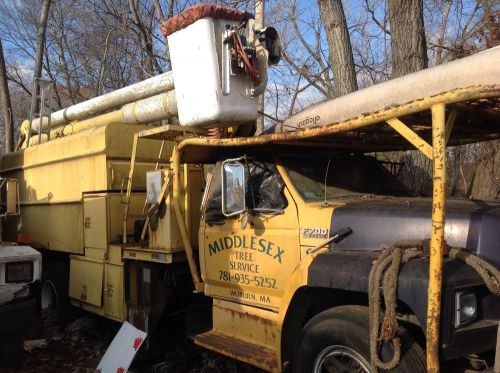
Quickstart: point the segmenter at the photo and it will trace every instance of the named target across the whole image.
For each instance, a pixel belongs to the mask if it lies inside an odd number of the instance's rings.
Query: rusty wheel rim
[[[349,373],[353,372],[358,373],[371,373],[368,362],[357,352],[347,347],[339,345],[332,345],[334,346],[329,346],[322,350],[315,360],[313,372],[316,373]]]

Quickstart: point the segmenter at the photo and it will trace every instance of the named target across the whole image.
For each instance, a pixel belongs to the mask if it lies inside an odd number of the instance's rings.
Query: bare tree
[[[14,150],[14,128],[12,112],[12,108],[7,78],[6,67],[1,39],[0,40],[0,108],[3,114],[4,128],[4,153],[10,152]]]
[[[335,96],[340,96],[357,90],[358,88],[350,38],[345,17],[344,11],[341,0],[318,0],[321,19],[325,29],[329,48],[329,56],[331,67],[335,80]]]
[[[423,0],[407,0],[403,1],[397,0],[389,0],[389,12],[392,54],[392,74],[393,78],[407,74],[426,68],[428,64],[426,41],[423,13]]]
[[[159,1],[160,0],[153,0],[153,4],[160,22],[164,22],[165,20],[164,13],[163,15],[163,10]]]
[[[153,43],[151,35],[151,27],[147,26],[140,14],[137,0],[129,0],[129,5],[133,20],[132,22],[137,28],[140,34],[140,38],[143,49],[145,53],[146,67],[146,74],[143,78],[147,78],[153,75],[154,69],[158,73],[163,72],[157,61],[155,57]],[[149,19],[153,19],[150,15]]]
[[[444,45],[444,42],[446,34],[446,30],[449,16],[452,4],[452,2],[448,0],[449,1],[445,1],[445,7],[443,13],[443,18],[441,28],[438,39],[439,45]],[[435,64],[437,65],[442,63],[443,57],[443,49],[439,48],[436,53],[436,59]]]
[[[36,52],[34,64],[33,77],[34,80],[41,77],[42,69],[43,56],[46,32],[47,24],[51,2],[51,0],[43,0],[42,5],[40,20],[38,26],[36,44]],[[39,99],[37,98],[35,102],[35,108],[38,108],[39,104]],[[37,90],[31,93],[37,95],[40,93]]]

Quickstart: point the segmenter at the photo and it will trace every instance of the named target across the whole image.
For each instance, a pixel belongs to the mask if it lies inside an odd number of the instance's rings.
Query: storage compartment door
[[[107,249],[108,239],[107,205],[107,199],[105,195],[84,195],[83,203],[84,205],[84,246],[87,247],[99,249]]]
[[[123,270],[123,265],[107,264],[105,266],[105,277],[104,300],[104,312],[107,317],[120,321],[125,321],[124,314],[124,306],[125,302],[124,295]]]
[[[102,302],[103,274],[104,270],[104,264],[96,260],[90,260],[83,257],[71,257],[70,262],[70,278],[69,295],[72,299],[90,304],[101,308]]]

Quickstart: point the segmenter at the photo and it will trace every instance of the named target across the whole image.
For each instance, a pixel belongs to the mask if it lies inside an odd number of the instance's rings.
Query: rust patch
[[[202,146],[227,148],[232,147],[265,145],[275,143],[289,143],[295,140],[305,140],[335,136],[347,132],[354,132],[370,125],[380,125],[389,119],[425,111],[434,105],[439,103],[452,104],[467,101],[487,99],[500,94],[500,86],[481,86],[455,90],[421,100],[412,102],[385,110],[363,115],[340,122],[328,123],[326,118],[322,118],[312,127],[302,129],[297,127],[295,121],[300,120],[295,116],[291,117],[280,125],[293,128],[296,130],[285,132],[276,132],[259,136],[243,138],[210,139],[205,137],[181,139],[174,150],[180,153],[180,157],[185,163],[190,163],[192,154],[185,154],[188,147]],[[372,145],[365,150],[375,149],[390,150],[401,150],[402,143],[398,140],[385,145],[386,139],[382,139],[385,143]],[[453,143],[456,145],[469,142],[465,139],[459,139]],[[361,147],[361,144],[353,143],[349,145],[353,148]],[[312,109],[308,109],[307,113],[313,113],[317,115]]]
[[[267,371],[274,372],[278,372],[277,359],[275,353],[271,350],[262,346],[258,345],[230,336],[215,331],[211,331],[206,333],[196,336],[194,340],[196,344],[220,353],[238,360],[243,361]]]
[[[248,319],[256,321],[264,326],[266,330],[266,332],[268,328],[272,328],[274,324],[272,321],[265,319],[262,318],[252,314],[244,313],[236,311],[232,309],[221,306],[217,306],[225,311],[230,313],[233,319],[237,318],[235,317]]]
[[[249,17],[253,18],[253,16],[246,12],[241,11],[237,9],[214,4],[197,4],[171,18],[161,25],[160,29],[164,36],[168,36],[182,29],[187,27],[200,19],[209,17],[216,19],[221,19],[233,21],[241,21],[245,18]]]

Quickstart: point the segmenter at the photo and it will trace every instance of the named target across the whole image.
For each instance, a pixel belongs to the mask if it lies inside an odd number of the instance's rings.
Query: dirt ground
[[[25,348],[32,351],[27,351],[24,367],[16,372],[22,373],[35,372],[52,372],[89,373],[94,371],[118,329],[120,325],[101,318],[88,315],[82,317],[69,324],[64,328],[58,326],[53,316],[49,314],[44,314],[37,320],[25,343]],[[260,370],[249,365],[241,363],[213,352],[205,350],[197,346],[189,339],[177,339],[176,343],[163,352],[153,360],[134,361],[128,372],[133,373],[157,373],[176,372],[185,373],[189,372],[198,373],[219,372],[240,373],[261,372]]]
[[[87,314],[80,317],[63,328],[58,325],[53,315],[45,313],[35,321],[34,326],[27,336],[25,343],[25,360],[23,368],[16,371],[0,369],[0,373],[29,373],[33,372],[82,373],[94,373],[102,357],[121,325],[112,321]],[[173,336],[163,352],[152,359],[136,358],[129,370],[130,373],[262,373],[261,370],[196,346],[191,340]],[[464,365],[451,365],[442,366],[444,372],[462,373],[473,372],[472,366],[464,369]],[[483,359],[477,359],[479,364]]]

